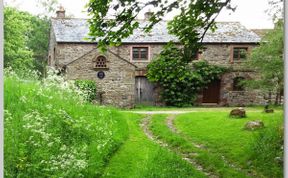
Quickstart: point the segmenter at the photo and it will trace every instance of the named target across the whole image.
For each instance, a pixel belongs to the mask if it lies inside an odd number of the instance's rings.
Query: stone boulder
[[[259,129],[264,127],[264,123],[263,122],[259,120],[254,120],[256,121],[250,121],[245,124],[244,129],[253,131],[254,130]]]
[[[274,113],[274,110],[272,109],[265,109],[264,112],[267,113]]]
[[[241,118],[242,118],[246,117],[246,113],[245,109],[240,107],[241,108],[233,109],[230,113],[230,117]]]

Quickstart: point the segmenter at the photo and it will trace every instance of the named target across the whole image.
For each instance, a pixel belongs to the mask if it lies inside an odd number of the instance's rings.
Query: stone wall
[[[93,69],[93,59],[102,54],[97,51],[95,44],[71,43],[60,43],[56,44],[53,32],[51,29],[51,34],[49,50],[49,54],[51,57],[51,66],[62,66],[67,65],[66,73],[67,79],[86,79],[93,80],[97,83],[98,101],[100,101],[100,93],[101,95],[102,104],[124,107],[133,107],[135,103],[135,76],[145,76],[145,70],[150,61],[156,58],[160,53],[163,48],[163,44],[143,44],[142,46],[146,46],[150,48],[150,60],[146,62],[136,62],[131,60],[131,52],[132,46],[140,46],[136,44],[124,44],[118,47],[111,47],[104,55],[108,61],[108,69],[102,69],[106,75],[104,79],[97,78],[98,69]],[[225,44],[206,44],[201,56],[201,58],[210,62],[208,63],[229,67],[233,71],[222,75],[220,97],[220,105],[231,105],[254,104],[263,103],[262,95],[256,92],[246,91],[232,91],[233,79],[238,76],[250,77],[250,74],[244,71],[240,72],[237,70],[241,69],[241,63],[231,63],[231,52],[233,45]],[[251,49],[257,45],[249,45],[249,49]],[[53,49],[55,46],[55,59],[54,56]],[[198,97],[201,98],[201,93]]]
[[[248,47],[248,52],[249,52],[258,45],[254,44],[246,44],[238,45],[240,44],[235,45],[231,44],[206,44],[204,49],[201,55],[201,59],[205,59],[211,64],[223,66],[229,68],[230,72],[224,74],[221,79],[220,100],[219,105],[228,106],[240,106],[244,105],[263,104],[264,102],[263,94],[256,91],[247,90],[241,91],[233,91],[233,82],[234,78],[239,77],[243,77],[246,79],[250,79],[255,77],[255,74],[248,71],[243,67],[243,63],[235,62],[231,62],[232,51],[234,46],[240,47],[238,46]],[[200,105],[202,101],[202,92],[200,92],[197,101]]]
[[[55,65],[56,61],[55,63],[56,59],[55,61],[56,54],[53,52],[56,51],[57,47],[57,45],[54,32],[53,28],[51,28],[50,33],[49,45],[48,62],[47,62],[49,66],[55,66],[56,64]]]
[[[101,54],[95,49],[95,45],[91,44],[90,45],[84,44],[58,44],[59,60],[60,65],[67,64],[66,74],[67,78],[72,80],[81,79],[94,80],[97,86],[97,90],[98,102],[102,101],[101,104],[122,107],[130,108],[134,106],[134,102],[135,78],[134,74],[135,72],[135,66],[124,60],[109,52]],[[107,59],[107,69],[95,69],[93,59],[100,55],[104,55]],[[96,74],[100,71],[104,71],[105,75],[105,79],[99,79]]]
[[[244,88],[244,90],[242,91],[233,91],[233,80],[237,77],[242,77],[246,79],[250,79],[255,77],[255,74],[250,72],[237,72],[233,72],[225,73],[222,77],[221,81],[220,102],[219,104],[225,106],[238,106],[253,105],[257,105],[262,104],[265,102],[263,94],[255,90],[253,91]]]
[[[160,53],[163,48],[164,44],[141,44],[143,45],[137,44],[124,44],[116,48],[111,48],[110,50],[117,54],[122,58],[127,59],[125,60],[129,61],[135,65],[140,69],[145,69],[151,60],[155,59]],[[136,62],[131,59],[132,58],[131,53],[132,47],[136,47],[138,46],[147,47],[150,49],[149,56],[149,61],[141,62]]]

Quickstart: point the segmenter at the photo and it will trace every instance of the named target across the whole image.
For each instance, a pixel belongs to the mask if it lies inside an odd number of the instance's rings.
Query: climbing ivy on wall
[[[178,48],[170,42],[163,50],[157,58],[151,62],[148,66],[147,78],[152,82],[160,84],[161,90],[161,98],[167,105],[172,106],[182,106],[193,105],[196,99],[198,92],[204,87],[212,81],[219,78],[226,70],[224,67],[217,66],[208,64],[208,62],[204,60],[195,61],[191,62],[187,62],[184,58],[183,50]]]

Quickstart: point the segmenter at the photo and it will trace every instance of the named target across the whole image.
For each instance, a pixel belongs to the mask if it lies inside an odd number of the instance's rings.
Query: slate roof
[[[258,36],[262,38],[269,32],[273,30],[274,29],[251,29],[251,31],[252,31],[258,35]]]
[[[215,32],[208,30],[205,37],[203,41],[205,43],[257,43],[261,40],[259,36],[255,33],[247,29],[242,25],[238,22],[217,22],[217,28]],[[54,31],[57,42],[69,42],[73,43],[84,42],[92,42],[86,39],[90,36],[88,36],[89,28],[87,21],[87,19],[82,19],[66,18],[62,19],[58,18],[52,18],[52,27]],[[168,33],[167,26],[167,21],[161,21],[160,23],[156,24],[150,33],[146,34],[140,30],[135,30],[134,34],[130,36],[122,41],[124,43],[166,43],[170,41],[179,42],[179,40],[175,36]],[[146,22],[142,20],[140,22],[140,26],[144,26]]]

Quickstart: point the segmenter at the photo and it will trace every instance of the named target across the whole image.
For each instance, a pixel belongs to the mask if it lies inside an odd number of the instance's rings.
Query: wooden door
[[[153,105],[154,103],[154,85],[148,81],[149,80],[145,77],[136,77],[135,80],[135,87],[136,103],[138,104]]]
[[[221,80],[216,80],[212,81],[209,85],[208,83],[208,87],[203,89],[203,98],[202,103],[219,103],[220,95]]]

